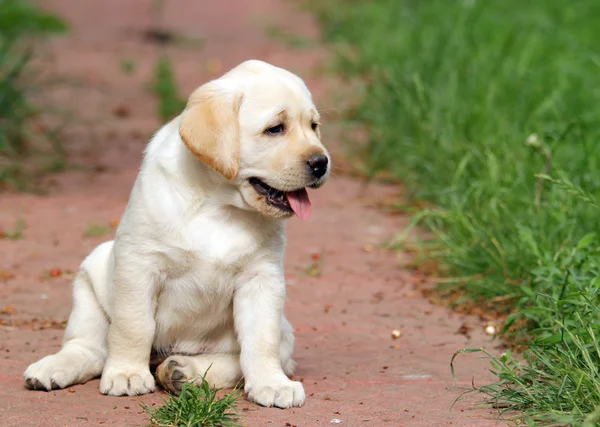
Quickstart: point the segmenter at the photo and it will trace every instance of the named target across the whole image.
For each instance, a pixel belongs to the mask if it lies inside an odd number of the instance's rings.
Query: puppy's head
[[[183,142],[192,153],[233,185],[241,195],[245,208],[252,209],[270,217],[280,219],[295,215],[305,219],[310,214],[310,202],[306,191],[306,187],[317,188],[324,184],[329,175],[331,167],[330,155],[320,141],[319,114],[314,105],[310,93],[302,80],[292,73],[260,61],[246,61],[218,79],[201,86],[190,96],[186,109],[182,115],[179,133]]]

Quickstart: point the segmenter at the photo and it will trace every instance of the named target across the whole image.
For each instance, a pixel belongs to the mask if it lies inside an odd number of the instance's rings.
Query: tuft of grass
[[[109,228],[105,226],[95,224],[91,224],[87,226],[86,227],[83,234],[84,237],[100,237],[105,235],[109,232]]]
[[[125,74],[129,75],[134,73],[137,69],[138,65],[136,61],[130,58],[121,58],[119,62],[119,67],[121,71]]]
[[[16,222],[15,226],[13,228],[5,230],[0,230],[0,238],[13,240],[17,240],[22,239],[24,235],[23,232],[26,227],[25,219],[19,218]]]
[[[519,362],[508,352],[497,358],[483,349],[467,349],[457,352],[453,358],[462,353],[482,352],[490,358],[493,372],[498,378],[498,382],[482,386],[473,390],[488,394],[491,403],[507,412],[519,411],[524,413],[521,418],[535,425],[558,423],[587,427],[600,424],[600,346],[597,338],[600,334],[600,244],[596,234],[589,234],[581,239],[576,246],[556,254],[554,261],[565,269],[558,269],[551,260],[547,262],[537,270],[540,289],[529,306],[508,316],[506,323],[506,328],[519,317],[525,317],[529,322],[527,349],[523,354],[524,362]]]
[[[287,46],[294,49],[304,49],[314,47],[316,43],[312,40],[306,37],[300,36],[291,32],[283,27],[274,25],[269,25],[271,26],[267,26],[266,31],[267,36],[272,39],[283,43]]]
[[[60,158],[62,154],[56,135],[44,128],[40,119],[40,110],[30,99],[40,91],[31,63],[35,44],[50,34],[65,32],[66,26],[57,16],[41,11],[28,0],[0,0],[0,186],[23,187],[27,172],[24,161],[30,157],[33,151],[50,152],[51,167],[54,168],[61,164]]]
[[[3,42],[19,40],[24,37],[43,36],[54,33],[61,33],[66,31],[66,26],[63,20],[55,15],[45,12],[40,9],[30,1],[26,0],[0,0],[0,32]]]
[[[184,109],[186,102],[179,94],[178,86],[174,76],[172,64],[170,60],[167,56],[162,56],[156,61],[153,78],[149,86],[151,92],[157,97],[158,104],[157,111],[157,115],[162,122],[167,122],[180,113]]]
[[[241,394],[237,391],[227,394],[217,399],[218,390],[211,387],[204,379],[199,386],[189,383],[184,384],[179,395],[169,397],[162,406],[156,408],[149,405],[142,405],[143,409],[150,415],[150,426],[155,427],[241,427],[238,423],[240,416],[235,410],[235,405]]]
[[[600,410],[599,353],[596,340],[600,326],[598,239],[593,233],[599,229],[600,155],[600,93],[596,89],[600,67],[600,3],[594,0],[537,2],[461,0],[374,0],[369,2],[334,0],[311,3],[321,22],[324,37],[335,53],[334,68],[348,79],[361,83],[360,99],[347,114],[349,122],[359,124],[367,133],[367,142],[361,146],[364,170],[373,178],[384,170],[388,177],[405,183],[413,200],[429,202],[414,218],[413,225],[423,224],[430,230],[435,243],[424,246],[423,253],[441,267],[438,273],[446,276],[438,292],[461,295],[457,302],[474,302],[507,318],[503,334],[525,344],[524,362],[515,364],[493,358],[499,382],[479,389],[539,422],[597,423]]]

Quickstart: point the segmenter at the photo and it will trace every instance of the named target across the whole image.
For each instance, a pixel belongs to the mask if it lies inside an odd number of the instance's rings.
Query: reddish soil
[[[262,59],[292,70],[305,78],[319,105],[328,109],[326,83],[316,67],[326,53],[324,49],[296,50],[268,38],[265,29],[270,25],[279,25],[312,37],[317,33],[309,15],[297,13],[283,0],[194,1],[166,0],[163,24],[172,32],[201,40],[203,46],[175,44],[159,47],[142,36],[151,25],[151,0],[91,0],[76,2],[65,0],[45,0],[40,3],[65,17],[71,28],[68,36],[51,41],[46,69],[75,83],[53,93],[57,102],[77,112],[77,118],[64,137],[71,163],[80,166],[46,180],[47,195],[0,194],[0,228],[9,229],[21,218],[26,224],[21,240],[0,239],[0,398],[0,425],[5,426],[76,426],[99,425],[126,426],[145,425],[148,419],[138,403],[158,403],[166,396],[161,392],[136,398],[103,397],[98,390],[98,380],[64,390],[45,393],[24,390],[22,373],[29,363],[59,349],[63,332],[60,326],[70,312],[71,274],[94,246],[112,236],[111,221],[118,220],[124,208],[147,138],[160,126],[155,114],[155,101],[146,89],[160,48],[170,55],[184,96],[201,83],[250,57]],[[398,188],[379,185],[364,186],[360,181],[337,174],[323,189],[311,193],[315,210],[309,221],[290,220],[288,235],[287,272],[289,295],[286,311],[297,332],[297,375],[304,383],[308,400],[303,408],[286,410],[259,407],[242,400],[243,425],[305,426],[328,425],[340,419],[342,425],[436,426],[440,425],[479,426],[504,425],[478,395],[451,405],[473,379],[478,383],[491,379],[487,362],[471,354],[458,359],[456,385],[451,378],[449,364],[453,351],[466,347],[495,347],[478,320],[459,316],[424,300],[418,290],[423,278],[401,266],[402,257],[378,246],[406,224],[406,218],[383,213],[379,207],[383,201],[398,197]],[[107,227],[105,236],[87,236],[92,225]],[[120,65],[123,60],[132,60],[136,68],[128,75]],[[469,338],[459,332],[465,324],[472,328]],[[395,328],[403,333],[395,341],[390,334]]]

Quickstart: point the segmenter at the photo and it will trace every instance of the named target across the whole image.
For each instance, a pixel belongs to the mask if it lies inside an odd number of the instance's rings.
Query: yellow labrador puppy
[[[179,392],[184,381],[199,381],[210,366],[205,379],[215,387],[232,387],[243,378],[249,399],[261,405],[285,408],[302,406],[306,397],[301,383],[288,379],[293,372],[293,329],[282,313],[286,294],[283,265],[285,220],[296,214],[300,218],[308,217],[311,206],[305,187],[319,188],[329,176],[331,158],[319,139],[319,114],[303,81],[294,74],[258,60],[246,61],[220,78],[203,85],[192,94],[183,113],[158,131],[147,147],[143,163],[114,240],[99,245],[83,262],[73,284],[73,306],[61,350],[29,366],[24,375],[28,388],[50,390],[84,382],[101,375],[100,392],[109,395],[140,395],[154,391],[156,382],[150,370],[151,354],[163,360],[156,370],[156,378],[168,391]]]

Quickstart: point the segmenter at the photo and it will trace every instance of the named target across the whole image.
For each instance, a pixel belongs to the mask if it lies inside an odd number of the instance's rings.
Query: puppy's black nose
[[[316,178],[321,178],[327,171],[328,161],[328,157],[323,154],[319,154],[313,156],[308,159],[307,163],[311,171],[312,175]]]

